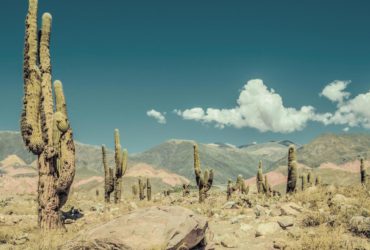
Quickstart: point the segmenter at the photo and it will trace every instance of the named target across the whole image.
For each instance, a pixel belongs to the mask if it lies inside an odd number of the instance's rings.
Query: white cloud
[[[369,92],[360,94],[355,97],[351,99],[343,100],[337,99],[337,106],[337,110],[332,114],[326,118],[325,124],[345,125],[348,127],[353,127],[360,126],[365,128],[370,129],[370,90]],[[340,91],[345,94],[344,89]]]
[[[224,109],[208,108],[205,110],[199,107],[183,110],[185,111],[175,110],[175,113],[183,117],[183,119],[190,120],[200,121],[204,123],[214,123],[216,127],[223,128],[226,126],[230,126],[238,128],[248,127],[255,128],[262,132],[270,131],[275,132],[288,133],[303,129],[309,120],[318,120],[323,119],[320,115],[316,115],[313,106],[303,106],[299,109],[284,106],[281,96],[273,90],[269,90],[260,79],[254,79],[249,81],[243,88],[238,98],[236,107],[228,109]]]
[[[147,116],[151,117],[155,119],[156,119],[157,122],[161,124],[166,124],[166,122],[165,113],[162,114],[162,113],[153,109],[146,112]]]
[[[323,96],[334,102],[342,103],[345,99],[349,98],[350,94],[351,93],[347,92],[344,91],[349,83],[351,82],[349,81],[343,81],[337,80],[327,85],[320,94],[320,96]]]
[[[336,110],[332,113],[317,113],[314,107],[309,105],[298,108],[290,107],[285,107],[281,96],[272,89],[268,89],[261,79],[255,79],[248,81],[243,88],[236,102],[236,107],[219,109],[210,107],[205,109],[198,107],[182,110],[175,109],[174,113],[186,120],[193,120],[198,122],[215,124],[216,127],[223,128],[226,126],[238,128],[254,128],[262,132],[270,132],[289,133],[301,130],[311,121],[317,122],[326,125],[341,125],[345,126],[344,131],[347,132],[352,127],[357,126],[370,129],[370,92],[357,95],[353,98],[350,98],[351,94],[345,90],[350,82],[337,80],[325,86],[320,95],[332,101],[336,106]]]

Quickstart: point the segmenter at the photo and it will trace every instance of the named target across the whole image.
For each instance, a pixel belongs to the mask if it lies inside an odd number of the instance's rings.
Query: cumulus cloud
[[[348,128],[353,127],[360,126],[365,128],[370,129],[370,91],[366,93],[362,93],[358,95],[353,98],[349,98],[350,94],[344,91],[348,84],[348,82],[345,86],[345,88],[340,90],[340,93],[345,94],[343,98],[336,98],[335,100],[324,95],[326,97],[330,100],[337,104],[337,110],[329,116],[325,118],[324,124],[346,125]]]
[[[349,81],[343,81],[337,80],[329,84],[324,88],[320,94],[320,96],[323,96],[334,102],[342,103],[345,99],[349,98],[350,94],[351,93],[347,92],[344,91],[349,83],[351,82]]]
[[[150,110],[146,112],[148,113],[146,113],[148,117],[151,117],[155,119],[158,123],[162,124],[166,124],[166,122],[165,113],[162,114],[162,113],[153,109]]]
[[[272,89],[268,89],[260,79],[254,79],[247,82],[241,91],[235,107],[228,109],[222,109],[210,108],[204,109],[199,107],[183,110],[174,110],[176,114],[181,116],[184,120],[193,120],[205,123],[214,123],[216,127],[223,128],[226,126],[230,126],[238,128],[242,128],[246,127],[255,128],[262,132],[272,131],[273,132],[288,133],[303,129],[309,120],[327,120],[326,115],[319,115],[315,114],[315,109],[311,106],[303,106],[298,109],[291,107],[285,107],[281,96]]]
[[[210,107],[205,109],[201,107],[195,107],[183,110],[174,109],[174,113],[186,120],[191,120],[214,125],[219,128],[229,127],[242,128],[248,127],[257,129],[261,132],[269,132],[289,133],[301,130],[311,121],[321,123],[325,125],[342,125],[346,127],[343,130],[347,132],[352,127],[358,126],[370,129],[370,92],[360,94],[352,98],[350,93],[345,90],[351,82],[337,80],[332,82],[325,86],[319,96],[325,97],[336,105],[336,110],[331,113],[320,113],[316,112],[315,108],[309,105],[298,108],[284,106],[282,97],[272,89],[270,89],[259,79],[254,79],[247,82],[241,91],[236,103],[235,107],[219,109]]]

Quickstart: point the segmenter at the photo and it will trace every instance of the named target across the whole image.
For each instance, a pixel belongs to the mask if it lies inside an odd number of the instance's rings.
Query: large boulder
[[[161,207],[154,207],[139,209],[124,215],[106,223],[81,233],[78,237],[60,248],[66,250],[89,249],[120,249],[129,250],[165,249],[169,250],[182,249],[190,249],[202,243],[204,239],[208,224],[207,220],[203,217],[194,213],[190,210],[179,206],[165,206]]]

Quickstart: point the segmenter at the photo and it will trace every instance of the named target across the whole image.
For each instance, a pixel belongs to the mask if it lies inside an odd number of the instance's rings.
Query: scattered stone
[[[154,206],[136,210],[82,233],[73,240],[69,242],[60,248],[65,250],[78,249],[94,249],[98,250],[109,249],[179,249],[181,245],[185,249],[191,249],[199,244],[205,238],[205,234],[208,227],[208,223],[205,218],[196,214],[190,210],[179,206],[162,206],[160,207]]]
[[[295,203],[291,202],[288,203],[281,206],[281,215],[296,216],[300,214],[302,212],[303,208]]]
[[[280,230],[280,226],[275,222],[267,222],[269,223],[265,223],[258,225],[255,236],[257,237],[266,235],[275,233],[276,232],[279,230]]]
[[[72,219],[65,219],[64,222],[64,224],[73,224],[75,221]]]
[[[244,215],[238,215],[238,216],[231,218],[230,222],[232,223],[230,224],[236,224],[238,223],[243,219],[247,217]]]
[[[273,247],[274,249],[285,250],[287,247],[287,245],[285,241],[281,240],[275,240],[273,243]]]
[[[370,236],[370,217],[359,216],[355,216],[351,218],[350,223],[350,230],[355,233],[358,234],[362,234],[369,238]]]
[[[281,210],[279,209],[272,209],[269,214],[269,215],[273,217],[280,216],[281,216]]]
[[[248,224],[241,223],[240,228],[242,231],[247,232],[248,232],[254,228],[250,225]]]
[[[263,207],[259,205],[256,205],[255,208],[254,212],[255,212],[256,217],[264,216],[267,215],[266,208]]]
[[[291,216],[283,216],[279,218],[278,221],[277,221],[281,228],[285,230],[286,228],[291,227],[294,225],[294,218]]]
[[[226,248],[234,248],[238,247],[237,242],[238,240],[233,236],[229,234],[227,234],[221,237],[221,245]]]
[[[227,209],[238,209],[239,207],[236,202],[232,201],[229,201],[225,203],[222,208]]]
[[[134,202],[130,202],[129,205],[129,210],[136,210],[138,207],[136,203]]]
[[[22,245],[26,243],[28,240],[29,242],[28,234],[24,234],[20,236],[15,238],[13,242],[14,245]]]

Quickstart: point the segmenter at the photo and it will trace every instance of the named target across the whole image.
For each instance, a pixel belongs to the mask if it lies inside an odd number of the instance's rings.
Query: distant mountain
[[[201,165],[203,169],[211,168],[215,170],[215,179],[216,183],[225,183],[228,178],[235,178],[236,175],[241,174],[246,177],[250,177],[255,175],[259,160],[263,161],[265,169],[268,170],[274,166],[276,160],[285,156],[288,148],[278,142],[268,142],[270,143],[254,145],[246,148],[239,148],[231,144],[224,143],[204,144],[199,143]],[[164,169],[194,181],[193,162],[193,147],[194,141],[180,140],[169,140],[142,153],[129,155],[129,168],[144,163],[149,165],[157,169]],[[102,175],[102,170],[101,150],[100,146],[89,145],[76,142],[76,157],[77,175],[88,178],[89,176]],[[19,133],[15,132],[0,132],[0,161],[10,155],[16,155],[29,164],[36,160],[36,157],[30,153],[24,146]],[[113,151],[108,149],[108,154],[109,164],[113,165]]]
[[[331,162],[338,165],[354,161],[360,157],[364,157],[366,159],[370,159],[370,134],[325,134],[316,138],[308,144],[304,145],[297,150],[297,157],[299,162],[309,167],[317,168],[323,163]],[[276,166],[286,165],[286,159],[283,159],[277,162]]]
[[[245,148],[239,148],[233,145],[221,143],[207,144],[198,143],[200,154],[200,158],[202,169],[206,169],[211,168],[215,170],[215,179],[216,183],[224,183],[230,178],[234,179],[239,173],[248,178],[255,175],[259,160],[262,160],[266,170],[270,170],[275,165],[275,161],[284,157],[287,153],[287,147],[282,145],[278,143],[270,143],[255,145]],[[182,140],[177,140],[173,139],[152,148],[147,151],[135,155],[130,157],[130,161],[148,163],[159,168],[163,168],[186,177],[191,180],[194,180],[193,159],[193,147],[194,141]]]

